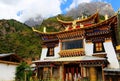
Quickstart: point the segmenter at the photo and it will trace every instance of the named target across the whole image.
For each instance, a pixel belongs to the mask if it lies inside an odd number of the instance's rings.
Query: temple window
[[[48,56],[54,56],[54,48],[52,47],[50,48],[48,48],[47,55]]]
[[[74,40],[70,41],[62,42],[62,50],[71,49],[83,48],[83,40]]]
[[[101,42],[95,42],[94,45],[94,53],[100,52],[104,52],[104,50],[103,43]]]

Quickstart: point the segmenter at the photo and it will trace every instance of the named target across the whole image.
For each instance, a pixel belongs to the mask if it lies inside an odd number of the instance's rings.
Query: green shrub
[[[24,62],[22,62],[16,69],[16,81],[30,81],[30,77],[32,76],[32,72],[30,66]]]

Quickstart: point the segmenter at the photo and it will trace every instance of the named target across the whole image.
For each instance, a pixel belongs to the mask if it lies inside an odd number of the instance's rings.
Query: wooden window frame
[[[54,56],[54,47],[48,47],[47,56]]]
[[[61,42],[61,50],[66,50],[77,49],[81,49],[79,48],[75,48],[67,49],[63,49],[63,43],[66,42],[74,41],[81,40],[82,42],[82,47],[80,48],[84,48],[84,43],[83,39],[78,39],[76,40],[65,40]]]
[[[105,52],[103,44],[103,42],[94,42],[94,53]],[[100,44],[101,44],[101,45],[100,46]],[[96,47],[96,45],[97,45],[97,46]],[[98,50],[98,48],[99,48],[99,49]]]

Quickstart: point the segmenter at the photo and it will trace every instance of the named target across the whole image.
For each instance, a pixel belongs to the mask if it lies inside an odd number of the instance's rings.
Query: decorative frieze
[[[67,57],[80,56],[84,56],[85,54],[83,49],[74,49],[70,50],[61,50],[59,53],[60,56],[63,57]]]

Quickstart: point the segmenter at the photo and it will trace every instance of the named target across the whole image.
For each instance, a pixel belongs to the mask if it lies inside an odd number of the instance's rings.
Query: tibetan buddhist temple
[[[60,81],[120,81],[120,76],[119,61],[116,55],[120,53],[120,46],[117,40],[118,38],[117,32],[119,20],[118,19],[118,14],[116,14],[111,17],[105,16],[105,18],[102,22],[99,18],[99,14],[97,11],[96,13],[90,16],[90,17],[78,19],[73,21],[64,21],[58,18],[57,19],[59,23],[63,25],[64,30],[59,32],[46,32],[45,29],[43,33],[33,28],[33,31],[38,34],[41,38],[43,42],[42,43],[42,49],[41,56],[40,60],[34,61],[35,65],[36,63],[37,76],[40,80],[44,80],[45,81],[49,80]]]

